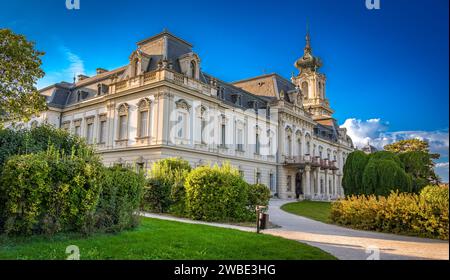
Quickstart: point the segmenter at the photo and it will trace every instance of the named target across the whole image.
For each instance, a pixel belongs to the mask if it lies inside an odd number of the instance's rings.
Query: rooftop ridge
[[[193,45],[185,40],[178,37],[166,30],[165,30],[160,33],[156,35],[150,37],[137,42],[137,46],[142,45],[148,42],[156,39],[166,35],[187,45],[192,48],[193,46]]]

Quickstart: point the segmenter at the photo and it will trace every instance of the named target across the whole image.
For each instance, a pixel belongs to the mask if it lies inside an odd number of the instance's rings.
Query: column
[[[318,191],[314,193],[316,194],[319,194],[320,192],[320,187],[319,168],[316,168],[315,171],[315,190],[316,190]]]
[[[324,172],[325,173],[324,184],[326,199],[330,198],[329,197],[329,192],[328,177],[328,169],[325,169]]]
[[[306,167],[305,165],[305,184],[304,182],[305,190],[305,195],[309,197],[308,198],[310,197],[312,192],[311,191],[311,179],[310,174],[311,168],[308,164]]]

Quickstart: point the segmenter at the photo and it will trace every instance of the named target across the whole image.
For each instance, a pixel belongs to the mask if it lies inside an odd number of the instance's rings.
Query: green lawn
[[[326,223],[330,223],[330,217],[331,203],[327,202],[305,201],[300,202],[296,202],[283,205],[281,209],[287,212],[297,215],[306,217],[315,220]]]
[[[79,247],[82,260],[168,260],[172,259],[179,260],[216,260],[283,260],[294,259],[298,260],[315,259],[336,259],[332,256],[316,248],[294,241],[272,236],[219,228],[209,226],[188,224],[146,218],[142,218],[142,223],[137,229],[123,232],[118,234],[96,234],[86,238],[73,234],[62,234],[52,238],[34,236],[29,238],[8,238],[0,235],[0,259],[62,260],[68,256],[64,253],[68,245],[75,245]]]

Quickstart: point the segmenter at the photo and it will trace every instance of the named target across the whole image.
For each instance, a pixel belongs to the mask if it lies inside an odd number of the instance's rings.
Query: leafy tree
[[[40,95],[35,85],[38,79],[43,77],[44,73],[41,67],[42,63],[40,57],[45,53],[34,50],[34,42],[28,42],[23,35],[14,34],[11,30],[5,29],[0,29],[0,92],[1,96],[0,101],[0,128],[5,122],[12,121],[27,121],[32,116],[46,109],[46,105],[45,98]]]
[[[430,153],[429,147],[429,143],[426,141],[421,140],[417,139],[408,139],[406,140],[401,140],[391,144],[384,147],[385,150],[388,151],[398,154],[409,152],[421,152]],[[439,159],[440,155],[438,154],[430,154],[433,159]]]
[[[362,180],[364,171],[365,168],[369,159],[368,155],[361,151],[356,151],[349,154],[344,167],[344,172],[342,184],[346,195],[355,195],[362,194],[364,189]]]
[[[425,187],[431,183],[436,185],[439,181],[438,177],[434,171],[434,163],[428,153],[421,151],[414,151],[410,152],[399,154],[399,158],[400,158],[405,167],[405,171],[413,177],[413,192],[417,193]]]
[[[412,181],[411,176],[404,171],[395,161],[387,159],[371,159],[368,163],[364,171],[363,177],[364,193],[368,195],[372,194],[384,196],[388,196],[392,191],[411,192],[412,186]]]
[[[390,151],[397,154],[405,168],[405,171],[413,176],[413,191],[418,192],[427,185],[432,184],[439,184],[439,179],[434,170],[434,164],[433,160],[441,158],[439,154],[430,153],[429,143],[425,141],[417,139],[408,139],[399,141],[384,147],[386,151]]]

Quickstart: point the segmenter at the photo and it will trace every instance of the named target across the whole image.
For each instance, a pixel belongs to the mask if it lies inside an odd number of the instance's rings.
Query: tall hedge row
[[[361,151],[355,151],[349,155],[345,164],[343,180],[342,184],[346,195],[372,195],[389,195],[393,191],[409,192],[413,191],[413,183],[411,175],[405,171],[405,165],[397,155],[391,152],[386,151],[382,151],[367,155]]]

